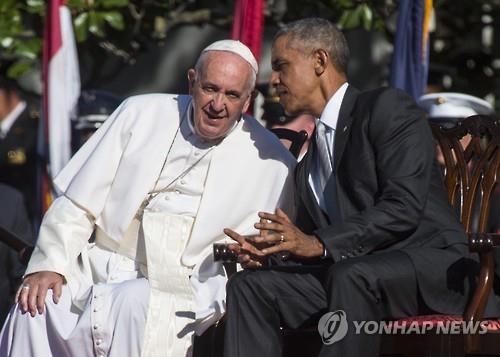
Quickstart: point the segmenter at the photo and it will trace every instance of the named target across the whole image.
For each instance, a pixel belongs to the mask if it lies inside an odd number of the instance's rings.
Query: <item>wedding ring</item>
[[[280,234],[280,243],[283,243],[285,241],[284,236],[283,234]]]
[[[23,283],[21,289],[25,289],[29,290],[30,289],[30,285],[28,284]]]

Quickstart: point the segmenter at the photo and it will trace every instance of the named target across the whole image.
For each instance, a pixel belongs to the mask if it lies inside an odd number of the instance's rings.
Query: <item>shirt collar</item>
[[[26,106],[26,102],[24,101],[20,101],[14,108],[0,123],[0,132],[4,134],[4,135],[7,134],[14,123],[21,113],[25,110]]]
[[[335,130],[336,129],[339,113],[342,102],[348,86],[346,81],[334,94],[329,100],[326,105],[323,111],[319,120],[331,129]]]

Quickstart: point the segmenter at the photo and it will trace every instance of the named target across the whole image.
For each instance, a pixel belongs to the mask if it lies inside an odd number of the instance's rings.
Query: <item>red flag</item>
[[[69,159],[71,155],[71,119],[74,114],[80,92],[80,81],[78,60],[70,12],[65,5],[65,0],[50,0],[47,7],[47,13],[44,31],[43,64],[43,83],[44,87],[43,94],[42,142],[39,146],[42,155],[45,159],[46,169],[42,175],[41,190],[42,214],[50,202],[49,181],[56,176]]]
[[[250,49],[258,62],[260,58],[264,20],[263,10],[264,10],[264,0],[237,0],[235,6],[232,33],[231,37],[235,40],[239,40],[250,48]]]

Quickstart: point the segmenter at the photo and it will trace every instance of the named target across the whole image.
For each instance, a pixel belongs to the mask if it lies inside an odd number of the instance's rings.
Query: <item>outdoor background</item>
[[[233,19],[234,1],[208,0],[68,0],[67,4],[72,14],[76,36],[82,89],[101,89],[110,91],[121,96],[149,92],[186,93],[186,70],[192,66],[201,49],[215,39],[230,38]],[[433,0],[434,13],[430,25],[429,82],[439,90],[469,93],[489,100],[499,110],[500,104],[500,0]],[[259,84],[267,83],[270,72],[270,42],[275,31],[281,23],[308,16],[324,17],[336,22],[345,30],[352,52],[349,70],[350,82],[362,90],[388,84],[393,46],[396,30],[399,0],[375,0],[371,1],[337,0],[307,1],[267,0],[264,5],[264,31]],[[17,77],[24,88],[35,94],[41,94],[41,53],[45,8],[44,0],[0,0],[0,60],[10,66],[9,75]]]

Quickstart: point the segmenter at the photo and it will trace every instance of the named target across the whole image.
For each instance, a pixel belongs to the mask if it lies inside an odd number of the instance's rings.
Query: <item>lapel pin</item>
[[[348,127],[346,125],[343,129],[343,132],[346,132]]]

